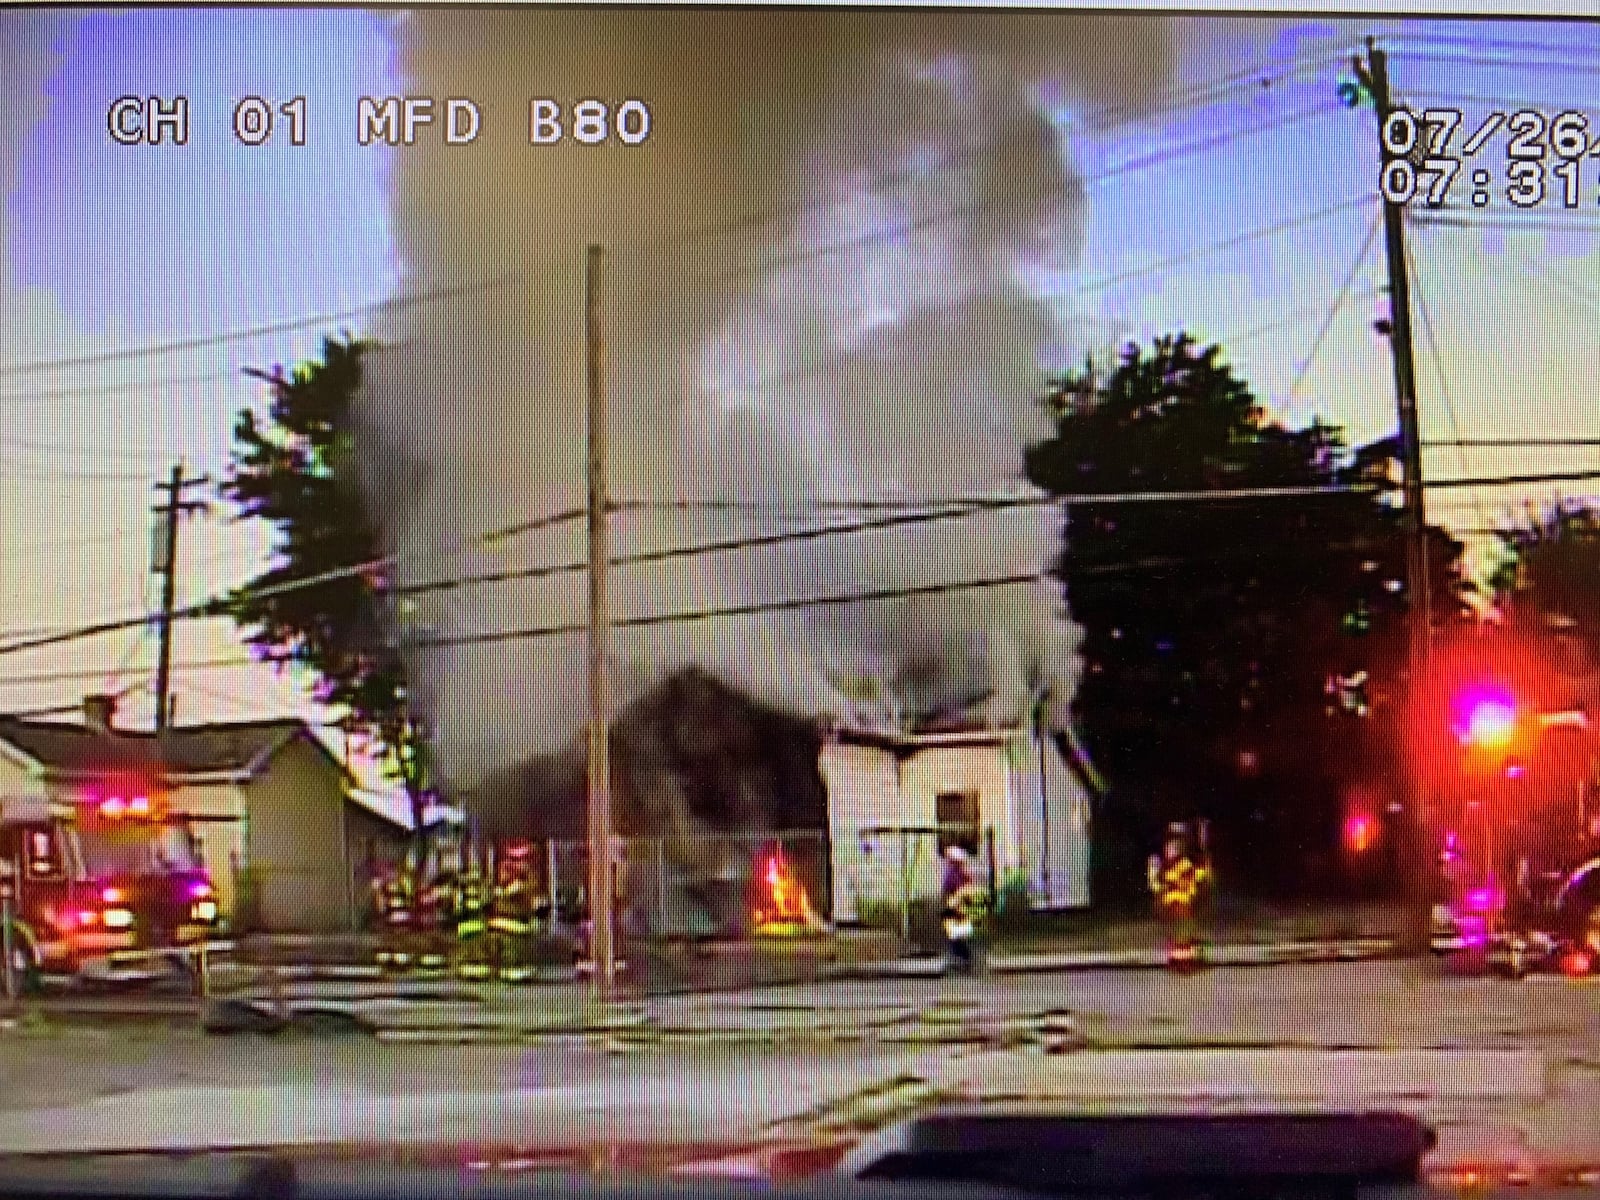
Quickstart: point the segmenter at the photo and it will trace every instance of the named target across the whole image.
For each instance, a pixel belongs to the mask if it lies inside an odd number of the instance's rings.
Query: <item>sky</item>
[[[402,289],[391,181],[397,150],[357,144],[354,97],[401,92],[393,12],[306,10],[0,11],[0,639],[142,612],[157,598],[149,566],[152,488],[177,460],[215,480],[225,469],[235,413],[263,398],[242,370],[305,359],[325,334],[365,327],[371,307]],[[1028,281],[1053,309],[1062,359],[1183,328],[1216,342],[1277,416],[1296,425],[1318,416],[1344,426],[1355,443],[1387,434],[1395,422],[1388,346],[1372,329],[1385,307],[1372,116],[1342,108],[1335,90],[1351,51],[1371,32],[1389,48],[1397,97],[1461,109],[1467,129],[1493,110],[1579,111],[1599,131],[1600,26],[1374,20],[1175,19],[1174,103],[1151,115],[1097,113],[1066,85],[1038,92],[1086,196],[1079,257]],[[1600,436],[1600,410],[1591,399],[1600,353],[1593,331],[1600,306],[1600,157],[1582,160],[1581,206],[1569,213],[1551,198],[1534,213],[1514,214],[1502,198],[1460,218],[1467,227],[1411,226],[1423,439]],[[149,721],[154,636],[125,633],[0,658],[0,712],[70,705],[86,691],[127,689],[128,721]],[[301,681],[255,666],[215,665],[242,653],[238,635],[223,621],[180,625],[175,686],[181,720],[317,713]],[[230,524],[223,505],[183,527],[179,600],[194,601],[251,577],[270,545],[262,532]],[[1600,468],[1600,448],[1470,449],[1443,445],[1425,453],[1429,478]],[[107,107],[117,96],[180,94],[190,97],[196,132],[187,146],[117,146],[107,134]],[[232,105],[244,94],[309,100],[308,144],[242,147],[228,133]],[[1553,496],[1556,485],[1433,491],[1431,518],[1469,535],[1525,499]],[[1503,135],[1484,160],[1504,171]],[[1594,484],[1568,483],[1564,495],[1595,493]]]

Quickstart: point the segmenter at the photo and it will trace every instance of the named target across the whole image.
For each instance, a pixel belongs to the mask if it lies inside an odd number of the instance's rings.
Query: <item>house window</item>
[[[971,853],[977,853],[979,838],[979,794],[975,792],[943,792],[935,796],[935,817],[938,828],[938,849],[941,856],[950,846],[959,846]]]

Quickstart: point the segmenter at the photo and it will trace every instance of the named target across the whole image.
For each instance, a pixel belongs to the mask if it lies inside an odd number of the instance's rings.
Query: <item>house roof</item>
[[[154,732],[115,730],[107,735],[81,724],[0,716],[0,742],[47,776],[92,777],[139,772],[156,774],[173,781],[203,777],[252,778],[280,748],[303,735],[339,765],[303,720],[288,718],[175,727],[159,738]]]
[[[979,727],[918,732],[867,729],[858,727],[838,726],[828,731],[830,740],[848,744],[872,746],[904,754],[911,754],[923,749],[942,747],[1003,746],[1019,736],[1030,736],[1030,731],[1025,727]]]
[[[403,793],[360,788],[352,788],[349,795],[350,802],[399,828],[411,830],[414,826],[409,798]],[[424,822],[430,828],[442,824],[458,825],[466,823],[466,815],[462,809],[430,803],[424,811]]]

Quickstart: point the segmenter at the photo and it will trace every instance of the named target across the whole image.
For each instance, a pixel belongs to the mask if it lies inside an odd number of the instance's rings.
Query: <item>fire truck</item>
[[[219,922],[217,899],[186,822],[169,814],[162,799],[135,788],[76,798],[0,797],[0,860],[11,920],[10,938],[12,964],[26,979],[37,980],[41,973],[77,974],[90,964],[113,962],[130,953],[171,949],[213,938]]]
[[[1562,804],[1524,805],[1517,789],[1518,769],[1513,767],[1502,786],[1453,807],[1437,849],[1439,893],[1433,909],[1433,951],[1459,965],[1471,965],[1518,977],[1532,971],[1555,969],[1574,976],[1600,972],[1600,789],[1588,781]]]

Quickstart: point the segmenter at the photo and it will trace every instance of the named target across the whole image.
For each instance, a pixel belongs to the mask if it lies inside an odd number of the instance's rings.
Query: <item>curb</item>
[[[1206,955],[1206,965],[1213,968],[1240,968],[1284,965],[1366,961],[1396,956],[1397,941],[1387,938],[1368,938],[1333,941],[1314,941],[1252,945],[1245,944],[1213,946]],[[1017,975],[1119,970],[1159,970],[1167,968],[1165,951],[1140,949],[1128,951],[1090,951],[1074,953],[1002,956],[992,956],[986,964],[987,972],[994,975]],[[945,975],[944,964],[937,958],[896,961],[872,967],[857,967],[841,977],[863,979],[936,978]]]
[[[650,1024],[628,1028],[575,1027],[543,1029],[481,1023],[434,1027],[408,1026],[373,1026],[370,1031],[379,1042],[415,1045],[518,1044],[597,1046],[614,1053],[678,1046],[806,1046],[865,1045],[914,1047],[959,1046],[992,1049],[1036,1048],[1051,1055],[1090,1048],[1088,1041],[1070,1012],[1052,1010],[1044,1013],[993,1017],[983,1015],[936,1023],[911,1019],[880,1026],[849,1025],[766,1028],[739,1026],[705,1027],[675,1027]]]

